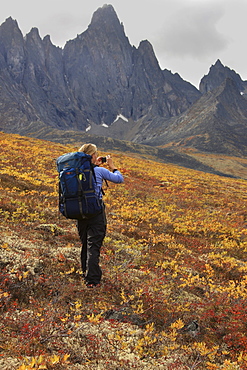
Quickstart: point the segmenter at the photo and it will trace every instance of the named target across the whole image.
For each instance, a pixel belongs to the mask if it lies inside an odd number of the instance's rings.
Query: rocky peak
[[[111,45],[115,45],[119,43],[125,43],[125,47],[129,43],[128,39],[125,34],[123,24],[119,20],[117,15],[112,5],[106,5],[96,10],[93,15],[91,22],[87,30],[80,36],[89,38],[96,41],[100,46],[109,49]]]
[[[124,90],[128,87],[129,82],[129,78],[132,73],[132,56],[133,50],[112,6],[105,5],[94,13],[91,23],[86,31],[70,42],[66,43],[63,54],[64,58],[65,72],[74,95],[79,102],[80,106],[92,107],[87,110],[87,120],[85,120],[84,127],[88,125],[87,121],[99,124],[104,123],[110,125],[115,119],[125,104]]]
[[[24,48],[24,39],[16,21],[9,17],[0,27],[0,54],[2,54],[2,63],[4,63],[14,80],[19,83],[21,81],[23,73],[25,55]]]
[[[138,73],[141,73],[145,76],[149,76],[149,78],[152,78],[154,82],[159,84],[161,83],[163,79],[163,75],[160,68],[158,61],[154,53],[153,47],[152,46],[149,41],[145,40],[141,41],[137,50],[134,49],[134,59],[133,59],[135,67],[136,68],[138,69]]]
[[[0,36],[4,36],[8,38],[13,37],[14,33],[21,34],[21,32],[18,26],[18,24],[16,20],[15,20],[11,17],[10,17],[5,20],[5,21],[0,27]]]
[[[56,46],[52,44],[51,40],[50,35],[46,35],[43,39],[43,42],[45,46],[50,47],[56,47]]]
[[[92,27],[101,25],[105,25],[109,24],[118,26],[120,23],[117,15],[112,5],[109,5],[105,4],[104,6],[97,9],[93,14],[91,22],[89,27]]]
[[[12,49],[21,45],[22,47],[23,43],[23,36],[19,28],[16,20],[13,20],[10,16],[0,27],[0,51],[5,57],[7,60],[7,53]]]
[[[215,64],[211,66],[208,75],[205,75],[202,79],[200,83],[199,89],[203,94],[214,89],[219,86],[220,86],[223,81],[227,78],[234,80],[240,92],[245,90],[245,85],[244,81],[242,81],[241,77],[233,70],[232,70],[228,67],[223,65],[219,59],[218,59]]]
[[[215,64],[215,67],[223,69],[225,68],[219,59],[218,58]]]
[[[32,43],[37,44],[42,43],[42,40],[39,34],[39,30],[35,27],[30,30],[30,31],[26,36],[26,42],[28,43]]]
[[[139,54],[144,58],[145,58],[150,62],[160,69],[157,58],[156,57],[154,53],[154,52],[153,48],[151,44],[148,40],[144,40],[140,42],[138,49]]]

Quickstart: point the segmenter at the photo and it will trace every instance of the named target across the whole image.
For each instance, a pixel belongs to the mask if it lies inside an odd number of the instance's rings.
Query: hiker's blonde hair
[[[97,153],[97,146],[91,143],[86,144],[82,145],[82,146],[79,150],[79,152],[84,152],[86,154],[93,155],[96,151]]]

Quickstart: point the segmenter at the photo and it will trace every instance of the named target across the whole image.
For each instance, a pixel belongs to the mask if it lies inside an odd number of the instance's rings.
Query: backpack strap
[[[93,176],[94,176],[95,184],[96,182],[96,177],[94,169],[96,167],[98,167],[90,162],[90,164]]]
[[[96,184],[96,176],[94,170],[95,167],[99,167],[98,166],[91,163],[91,167],[92,171],[95,181]],[[101,186],[100,192],[101,190],[103,197],[105,194],[105,193],[102,187]],[[108,183],[106,179],[104,179],[105,182],[107,187],[109,187]]]
[[[76,176],[78,183],[79,190],[78,195],[78,202],[81,216],[83,216],[82,201],[83,190],[80,179],[79,178],[79,172],[77,167],[76,169]]]

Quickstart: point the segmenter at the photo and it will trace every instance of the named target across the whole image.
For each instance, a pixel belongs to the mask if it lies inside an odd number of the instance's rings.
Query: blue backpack
[[[81,152],[74,152],[72,153],[64,154],[58,158],[56,162],[59,175],[59,210],[66,218],[73,219],[82,219],[91,217],[99,213],[102,209],[102,203],[95,191],[96,180],[94,170],[91,161],[91,156]]]

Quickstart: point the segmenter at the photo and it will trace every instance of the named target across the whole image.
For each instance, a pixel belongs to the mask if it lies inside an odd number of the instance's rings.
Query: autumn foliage
[[[29,138],[1,133],[0,140],[1,145],[0,210],[1,225],[0,250],[0,308],[1,312],[0,329],[0,364],[2,370],[57,369],[65,370],[84,369],[201,369],[216,370],[247,369],[247,190],[246,180],[223,177],[156,162],[143,158],[136,158],[120,153],[112,153],[116,165],[124,175],[126,181],[120,185],[109,184],[105,191],[105,201],[107,209],[108,230],[101,253],[101,264],[103,272],[103,282],[100,288],[90,290],[84,286],[80,266],[80,245],[75,222],[59,215],[57,203],[57,176],[55,159],[60,155],[77,148]],[[197,319],[199,327],[197,331],[185,331],[185,325]]]

